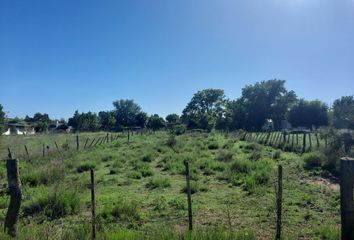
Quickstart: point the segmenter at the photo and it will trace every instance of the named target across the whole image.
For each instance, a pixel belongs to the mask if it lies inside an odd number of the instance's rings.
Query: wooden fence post
[[[56,141],[54,142],[57,150],[59,151],[59,148],[57,142]]]
[[[278,240],[282,239],[281,238],[282,220],[282,165],[279,165],[278,168],[278,179],[277,204],[277,216],[276,231],[276,235],[275,239]]]
[[[298,133],[296,133],[296,144],[298,145],[299,144],[299,140]]]
[[[303,134],[303,145],[302,152],[303,154],[306,150],[306,135],[307,135],[305,131]]]
[[[316,137],[317,149],[321,146],[320,145],[318,137],[318,132],[316,128],[315,137]]]
[[[86,149],[87,144],[89,140],[89,138],[87,138],[84,145],[84,149]]]
[[[96,217],[95,200],[95,186],[94,175],[94,171],[91,167],[90,171],[91,181],[91,204],[92,222],[92,239],[95,240],[96,238]]]
[[[191,197],[190,180],[189,163],[188,161],[184,161],[186,174],[186,187],[187,193],[188,209],[189,225],[189,229],[191,232],[193,228],[192,215],[192,202]]]
[[[109,133],[107,133],[106,136],[106,141],[108,144],[109,140]]]
[[[312,145],[311,132],[308,133],[309,137],[310,151],[312,149]]]
[[[17,231],[16,226],[20,209],[22,197],[22,194],[20,186],[21,185],[20,181],[19,170],[19,163],[18,159],[12,159],[12,155],[9,149],[9,157],[6,162],[7,171],[7,175],[8,185],[10,197],[10,201],[9,205],[5,219],[4,225],[4,229],[7,233],[13,237],[17,237],[16,236]]]
[[[94,137],[94,138],[91,142],[88,147],[90,148],[95,141],[96,139],[96,137]]]
[[[79,137],[80,136],[76,135],[76,149],[78,152],[79,148]]]
[[[42,147],[42,155],[44,159],[45,156],[45,144],[43,144]]]
[[[341,212],[341,225],[342,233],[341,240],[350,240],[354,239],[354,201],[353,197],[354,191],[354,158],[344,157],[346,158],[341,158],[340,169],[340,190]]]
[[[127,139],[128,137],[128,144],[130,141],[130,131],[128,129],[128,134]]]
[[[29,153],[28,149],[26,145],[24,145],[24,146],[26,153],[28,159],[29,157]]]

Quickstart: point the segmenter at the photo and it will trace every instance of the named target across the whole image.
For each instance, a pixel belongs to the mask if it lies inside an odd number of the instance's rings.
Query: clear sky
[[[296,92],[299,97],[322,100],[329,104],[341,96],[354,94],[354,0],[163,0],[83,0],[0,0],[0,102],[11,117],[32,115],[36,112],[48,113],[51,118],[71,117],[75,110],[96,112],[113,109],[112,101],[118,99],[134,99],[147,113],[157,113],[163,116],[173,112],[180,113],[196,91],[207,88],[224,88],[227,97],[231,99],[238,98],[244,85],[275,78],[287,80],[286,87]]]

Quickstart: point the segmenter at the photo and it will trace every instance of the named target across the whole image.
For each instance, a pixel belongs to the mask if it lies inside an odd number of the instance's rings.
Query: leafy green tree
[[[0,103],[0,133],[2,133],[4,129],[5,116],[5,112],[3,111],[3,107]]]
[[[300,99],[297,104],[293,106],[288,115],[288,119],[294,127],[306,127],[311,128],[313,125],[317,127],[324,126],[328,126],[328,106],[324,103],[318,100],[311,101],[307,101],[303,99]]]
[[[97,114],[90,112],[90,111],[86,113],[81,113],[81,114],[77,111],[75,111],[74,115],[71,119],[70,117],[69,120],[68,125],[74,127],[75,130],[78,131],[94,131],[99,130],[100,126],[100,120]]]
[[[209,130],[215,127],[215,124],[218,118],[220,118],[224,113],[226,100],[225,99],[224,91],[220,89],[206,89],[196,92],[191,100],[183,111],[181,118],[183,122],[190,128],[200,128]]]
[[[231,103],[228,107],[234,108],[229,111],[229,115],[232,116],[232,127],[243,128],[251,130],[260,130],[265,122],[266,118],[271,118],[275,123],[276,127],[279,127],[282,119],[284,119],[288,110],[296,101],[296,96],[294,91],[287,91],[284,85],[286,81],[274,79],[266,81],[258,82],[253,85],[249,85],[242,89],[242,97],[236,101],[231,102]]]
[[[33,122],[42,122],[49,123],[51,121],[48,114],[44,113],[44,114],[39,113],[35,113],[33,117]]]
[[[167,115],[165,119],[166,119],[167,123],[171,125],[174,124],[176,124],[180,122],[180,118],[178,114],[172,113],[174,114],[171,114]]]
[[[145,128],[146,124],[147,124],[148,116],[145,112],[141,112],[137,114],[136,117],[136,126],[143,128]]]
[[[147,126],[155,131],[156,130],[158,130],[164,127],[165,127],[165,120],[157,114],[153,114],[155,115],[151,115],[148,119]]]
[[[116,125],[118,128],[125,127],[132,127],[137,125],[137,117],[140,112],[141,114],[141,107],[132,100],[126,100],[122,99],[113,102],[115,109],[114,111],[116,120]]]
[[[352,96],[344,96],[339,99],[336,99],[333,104],[333,110],[334,126],[338,127],[339,128],[349,128],[354,129],[354,97]]]
[[[103,130],[109,131],[114,129],[115,128],[116,120],[114,114],[114,112],[108,111],[102,111],[98,113],[99,118],[101,127],[102,131]]]

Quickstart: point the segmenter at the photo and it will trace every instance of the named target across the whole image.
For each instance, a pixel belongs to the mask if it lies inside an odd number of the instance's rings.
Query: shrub
[[[169,147],[173,148],[177,143],[177,141],[174,135],[170,135],[167,141],[166,145]]]
[[[32,202],[28,205],[24,207],[23,212],[25,216],[32,215],[38,213],[42,213],[51,219],[56,219],[67,215],[74,214],[78,212],[81,206],[81,199],[77,191],[73,190],[66,190],[60,189],[62,190],[52,192],[45,195]]]
[[[260,151],[253,151],[250,156],[250,160],[257,161],[260,159],[261,159],[262,154],[261,153]]]
[[[222,148],[225,149],[231,149],[234,145],[235,144],[234,140],[228,140],[223,146]]]
[[[77,168],[77,172],[80,173],[87,171],[91,170],[89,169],[94,169],[96,167],[96,163],[92,162],[86,162],[84,163],[83,163],[79,166]]]
[[[206,192],[208,190],[206,186],[197,181],[192,181],[191,180],[190,185],[191,194],[194,194],[198,192]],[[185,186],[182,188],[182,192],[187,193],[187,186]]]
[[[151,154],[146,154],[142,157],[142,161],[145,162],[152,162],[152,161],[154,158],[155,157]]]
[[[280,150],[276,150],[273,155],[273,159],[277,159],[276,160],[281,158],[281,151]]]
[[[49,184],[57,182],[64,178],[64,173],[63,168],[61,165],[55,164],[53,165],[44,167],[36,171],[32,171],[25,174],[21,177],[21,180],[23,184],[31,186],[37,186],[41,184]]]
[[[165,177],[160,176],[156,176],[156,177],[151,178],[147,184],[146,185],[147,188],[151,189],[162,188],[166,188],[171,186],[170,179]]]
[[[250,172],[252,168],[252,162],[248,160],[242,159],[237,159],[231,164],[230,169],[233,172],[245,173],[246,174]]]
[[[310,170],[316,168],[321,167],[326,160],[326,156],[319,152],[308,152],[310,153],[305,153],[302,157],[302,158],[304,162],[304,168],[308,170]]]
[[[233,157],[233,153],[228,151],[223,150],[221,151],[220,151],[216,157],[216,160],[223,162],[228,162],[232,161]]]
[[[246,145],[242,147],[243,152],[246,153],[250,153],[254,151],[260,151],[262,150],[262,146],[260,144],[254,143],[249,143],[251,144],[246,144]],[[240,147],[241,149],[241,146]]]
[[[173,125],[172,132],[177,135],[181,135],[185,133],[187,129],[186,125],[184,124],[179,124],[174,126]]]
[[[127,176],[128,178],[137,179],[141,179],[142,177],[142,173],[138,171],[132,171],[128,173]]]
[[[174,198],[172,199],[168,202],[168,204],[169,206],[177,210],[185,210],[186,208],[185,200],[180,198]]]
[[[218,142],[214,141],[210,141],[212,142],[209,142],[208,147],[209,150],[215,150],[219,148],[219,146]]]
[[[136,201],[131,201],[126,199],[120,198],[114,205],[111,209],[105,209],[101,215],[102,217],[106,219],[112,217],[115,219],[113,220],[125,221],[129,222],[138,221],[141,219],[140,212],[138,205]]]
[[[153,171],[150,166],[149,164],[145,163],[139,163],[135,164],[135,165],[134,169],[140,172],[143,177],[153,176],[151,175],[153,175]]]

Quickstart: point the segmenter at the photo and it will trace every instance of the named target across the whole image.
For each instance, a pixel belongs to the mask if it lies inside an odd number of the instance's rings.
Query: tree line
[[[347,128],[354,129],[354,96],[344,96],[335,100],[331,108],[325,103],[319,100],[306,100],[298,97],[294,91],[286,89],[284,80],[271,80],[258,82],[252,85],[246,85],[242,90],[241,96],[236,99],[227,99],[222,89],[206,89],[196,92],[180,115],[172,113],[163,118],[156,114],[149,115],[133,100],[120,99],[113,102],[113,109],[108,111],[100,111],[99,113],[75,111],[74,115],[64,125],[72,126],[77,131],[95,131],[99,130],[116,131],[131,127],[149,128],[155,130],[163,128],[169,128],[175,131],[183,132],[187,129],[197,129],[210,130],[214,129],[229,130],[243,129],[256,131],[261,130],[267,119],[271,119],[275,129],[281,129],[283,123],[287,121],[294,127],[305,127],[310,128],[330,125],[339,128]],[[44,130],[52,121],[47,114],[36,113],[32,118],[26,116],[25,121],[29,123],[35,123],[38,130]],[[0,104],[0,128],[4,123],[4,115],[2,106]]]

